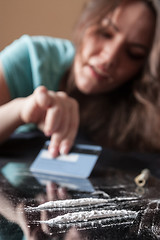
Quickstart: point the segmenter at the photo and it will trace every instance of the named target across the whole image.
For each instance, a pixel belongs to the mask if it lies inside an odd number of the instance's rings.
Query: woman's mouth
[[[93,77],[100,81],[110,79],[111,77],[109,74],[100,68],[95,66],[89,65],[90,71],[91,69],[91,75],[92,73]]]

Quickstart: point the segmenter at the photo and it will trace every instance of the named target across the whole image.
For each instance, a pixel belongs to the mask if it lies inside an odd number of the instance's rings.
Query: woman
[[[90,0],[84,10],[75,30],[75,49],[69,41],[40,37],[31,37],[25,36],[6,49],[1,53],[0,98],[0,115],[1,119],[0,138],[2,142],[19,126],[25,123],[35,123],[47,136],[51,136],[50,151],[53,156],[67,153],[73,144],[79,125],[95,143],[105,146],[123,150],[160,150],[160,143],[159,118],[160,114],[159,109],[159,54],[158,42],[160,38],[158,33],[160,8],[159,1],[135,0],[131,1],[127,0],[112,1],[100,0]]]

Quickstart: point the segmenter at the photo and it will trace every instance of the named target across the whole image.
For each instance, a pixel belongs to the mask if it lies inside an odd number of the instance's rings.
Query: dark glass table
[[[159,189],[160,181],[160,154],[156,153],[152,154],[146,153],[124,153],[116,152],[110,149],[103,149],[102,153],[89,179],[82,180],[77,183],[75,179],[58,178],[54,176],[49,176],[42,174],[35,175],[29,171],[29,167],[47,139],[39,132],[32,133],[13,135],[9,140],[0,145],[0,239],[9,240],[30,239],[34,240],[49,239],[77,239],[99,239],[97,240],[106,239],[135,239],[160,239],[160,193]],[[151,174],[144,187],[138,187],[135,183],[134,178],[145,168],[149,169]],[[38,209],[37,206],[52,199],[57,205],[57,200],[62,200],[60,205]],[[99,203],[74,206],[75,202],[83,199],[88,200],[99,199]],[[84,139],[80,137],[77,141],[85,143]],[[58,199],[58,191],[64,194],[59,195],[61,199]],[[47,191],[48,186],[52,189]],[[48,220],[52,219],[52,223]],[[70,204],[68,205],[67,198]]]

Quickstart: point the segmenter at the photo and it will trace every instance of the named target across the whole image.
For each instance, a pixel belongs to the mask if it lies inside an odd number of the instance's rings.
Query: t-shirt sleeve
[[[33,36],[24,35],[20,39],[16,40],[10,45],[3,50],[0,54],[0,60],[2,63],[5,78],[12,98],[20,97],[24,97],[29,95],[33,92],[35,88],[41,85],[45,86],[51,90],[57,91],[59,86],[60,81],[63,75],[66,71],[71,65],[73,61],[75,51],[73,46],[71,42],[67,40],[43,36]]]

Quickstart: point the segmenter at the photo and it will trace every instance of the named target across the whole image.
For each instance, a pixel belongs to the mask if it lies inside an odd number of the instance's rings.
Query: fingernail
[[[51,133],[47,132],[45,132],[45,136],[47,137],[50,137],[51,135]]]
[[[52,132],[46,129],[44,131],[45,136],[50,137],[52,133],[50,133]]]
[[[60,153],[61,155],[66,154],[68,154],[69,148],[68,150],[68,146],[64,145],[60,148]]]
[[[57,157],[58,155],[58,150],[57,149],[52,147],[53,148],[49,148],[49,151],[52,157]]]
[[[46,188],[49,190],[57,190],[57,184],[54,183],[50,181],[48,183],[47,181]]]

